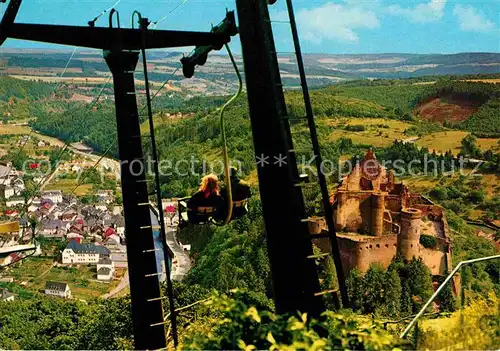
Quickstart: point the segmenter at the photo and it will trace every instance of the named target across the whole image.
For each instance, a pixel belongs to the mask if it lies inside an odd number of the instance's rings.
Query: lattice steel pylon
[[[269,13],[268,4],[273,4],[275,0],[236,0],[239,20],[239,30],[244,60],[246,81],[255,152],[261,157],[267,157],[268,164],[258,166],[259,185],[264,216],[268,249],[273,281],[277,313],[287,313],[306,312],[318,318],[324,310],[322,296],[331,291],[321,291],[315,260],[321,255],[314,255],[311,240],[319,236],[310,237],[308,223],[311,219],[307,217],[302,189],[307,186],[300,174],[297,165],[297,150],[294,146],[291,129],[292,118],[288,115]],[[310,134],[311,147],[318,173],[318,183],[320,187],[329,231],[325,236],[330,239],[344,305],[348,304],[343,276],[342,265],[337,244],[326,180],[322,170],[320,150],[310,101],[291,0],[287,0],[287,4],[301,81],[306,112],[306,116],[296,118],[306,123]]]
[[[160,349],[166,346],[164,326],[165,322],[161,302],[158,298],[160,294],[160,286],[158,278],[161,272],[157,273],[154,242],[150,214],[144,162],[140,131],[140,125],[136,94],[134,73],[141,50],[156,48],[166,48],[207,45],[222,46],[230,41],[230,37],[236,33],[223,33],[156,30],[73,26],[13,23],[23,0],[3,0],[5,11],[0,23],[0,45],[8,38],[101,49],[105,51],[105,59],[113,75],[115,99],[119,156],[120,161],[127,250],[132,306],[132,311],[135,345],[136,349]]]

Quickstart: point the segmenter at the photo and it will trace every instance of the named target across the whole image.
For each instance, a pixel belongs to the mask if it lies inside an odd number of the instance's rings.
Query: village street
[[[113,297],[129,286],[129,278],[128,269],[117,286],[109,292],[101,296],[101,297],[105,299]]]

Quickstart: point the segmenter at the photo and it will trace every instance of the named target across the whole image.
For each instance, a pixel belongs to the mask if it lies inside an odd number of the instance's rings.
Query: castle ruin
[[[451,249],[446,218],[443,209],[419,194],[410,193],[407,187],[402,183],[397,183],[393,173],[380,165],[372,151],[368,151],[365,157],[341,183],[332,198],[337,235],[344,270],[346,274],[356,267],[362,272],[366,272],[372,263],[380,263],[385,269],[397,254],[410,261],[413,257],[421,257],[424,263],[430,270],[433,276],[442,276],[451,271]],[[424,247],[421,242],[425,235],[435,245]],[[323,248],[325,243],[318,239],[319,246]]]

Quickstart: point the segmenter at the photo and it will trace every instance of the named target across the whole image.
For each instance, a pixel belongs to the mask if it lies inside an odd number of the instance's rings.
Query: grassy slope
[[[23,264],[14,268],[10,268],[6,275],[14,277],[17,281],[27,282],[25,289],[34,292],[39,292],[44,289],[46,281],[59,281],[68,283],[72,291],[73,296],[78,299],[84,299],[86,300],[97,297],[107,292],[111,288],[109,284],[100,283],[92,281],[97,279],[95,270],[95,266],[90,267],[83,265],[78,268],[67,269],[60,267],[53,267],[53,258],[33,258],[23,261]]]

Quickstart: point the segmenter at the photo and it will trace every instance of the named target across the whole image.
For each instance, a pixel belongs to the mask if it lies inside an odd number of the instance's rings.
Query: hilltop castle
[[[338,240],[344,270],[346,273],[355,268],[365,273],[372,263],[379,263],[386,268],[398,253],[405,259],[409,260],[420,256],[433,275],[446,275],[451,269],[451,252],[447,221],[443,209],[419,194],[412,194],[403,183],[396,183],[394,174],[380,165],[373,152],[369,151],[361,162],[342,181],[332,199]],[[422,245],[424,241],[427,247]]]

